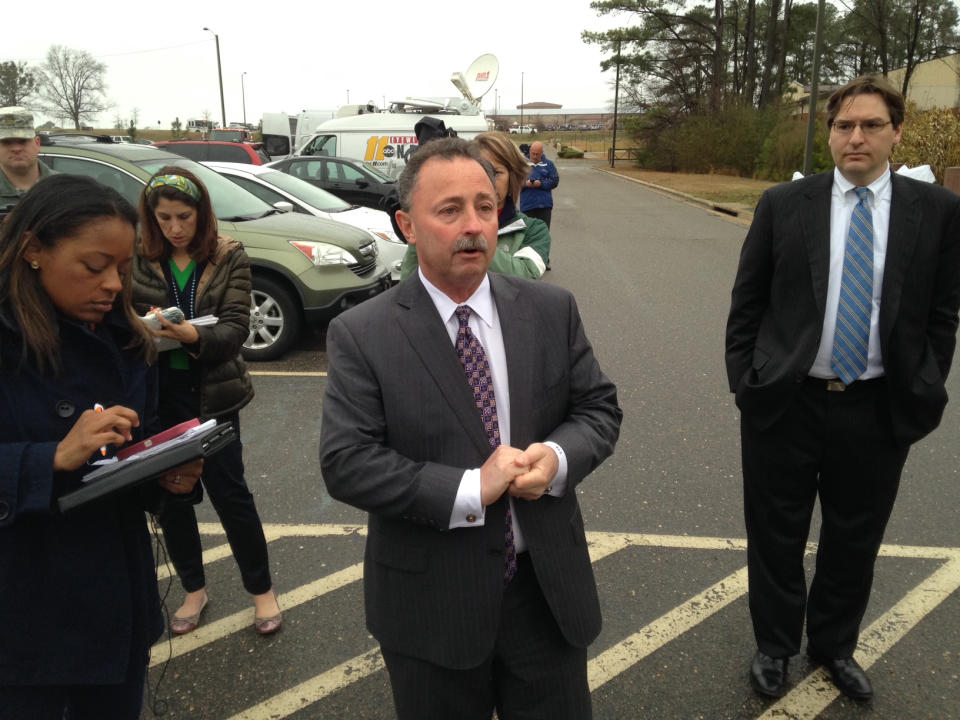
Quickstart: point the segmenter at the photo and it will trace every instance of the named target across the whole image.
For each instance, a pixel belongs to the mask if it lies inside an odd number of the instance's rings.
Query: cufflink
[[[466,517],[467,522],[472,523],[476,522],[476,515],[472,514],[468,514]]]

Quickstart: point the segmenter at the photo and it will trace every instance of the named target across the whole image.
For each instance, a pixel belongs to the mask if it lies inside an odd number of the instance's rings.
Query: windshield
[[[215,214],[220,220],[233,221],[256,218],[275,211],[272,207],[247,191],[207,167],[186,158],[172,156],[168,158],[154,158],[138,162],[138,166],[153,174],[166,165],[173,165],[187,169],[196,175],[208,189]]]
[[[239,130],[213,130],[210,134],[210,140],[232,141],[240,139],[243,136]]]
[[[351,205],[328,192],[314,185],[294,176],[278,171],[271,171],[258,174],[257,178],[286,192],[301,200],[305,203],[317,209],[327,212],[338,212],[349,209]]]
[[[397,181],[391,177],[372,165],[365,162],[362,163],[364,169],[382,182],[387,183],[393,183]]]

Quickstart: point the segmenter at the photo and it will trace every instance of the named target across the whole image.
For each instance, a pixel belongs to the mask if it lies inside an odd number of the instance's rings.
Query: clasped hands
[[[554,450],[544,443],[533,443],[524,450],[504,445],[498,446],[480,468],[481,478],[481,500],[484,507],[495,503],[505,492],[516,498],[535,501],[547,492],[559,468],[559,460]]]
[[[69,471],[78,469],[102,447],[111,444],[119,447],[132,440],[131,428],[138,427],[140,423],[138,415],[134,410],[117,405],[98,412],[92,409],[84,411],[55,450],[53,467],[54,471]],[[203,459],[198,459],[172,470],[159,479],[159,484],[171,493],[186,494],[192,491],[201,474]]]

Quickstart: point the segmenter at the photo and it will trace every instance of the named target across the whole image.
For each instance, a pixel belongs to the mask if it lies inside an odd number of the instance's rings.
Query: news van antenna
[[[456,72],[452,74],[451,81],[458,89],[466,100],[472,104],[479,107],[482,98],[493,86],[498,76],[499,66],[498,59],[492,54],[488,53],[480,56],[469,66],[465,73]]]

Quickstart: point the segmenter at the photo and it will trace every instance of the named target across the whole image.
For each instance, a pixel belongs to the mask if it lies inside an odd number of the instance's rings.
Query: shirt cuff
[[[567,481],[568,463],[563,449],[557,444],[551,441],[546,441],[543,443],[552,449],[557,455],[559,463],[557,472],[547,489],[547,494],[557,497],[561,497],[565,495],[567,486]]]
[[[479,468],[465,471],[462,477],[451,514],[449,525],[449,529],[472,527],[483,527],[485,518],[485,509],[482,504],[481,493],[481,472]]]

